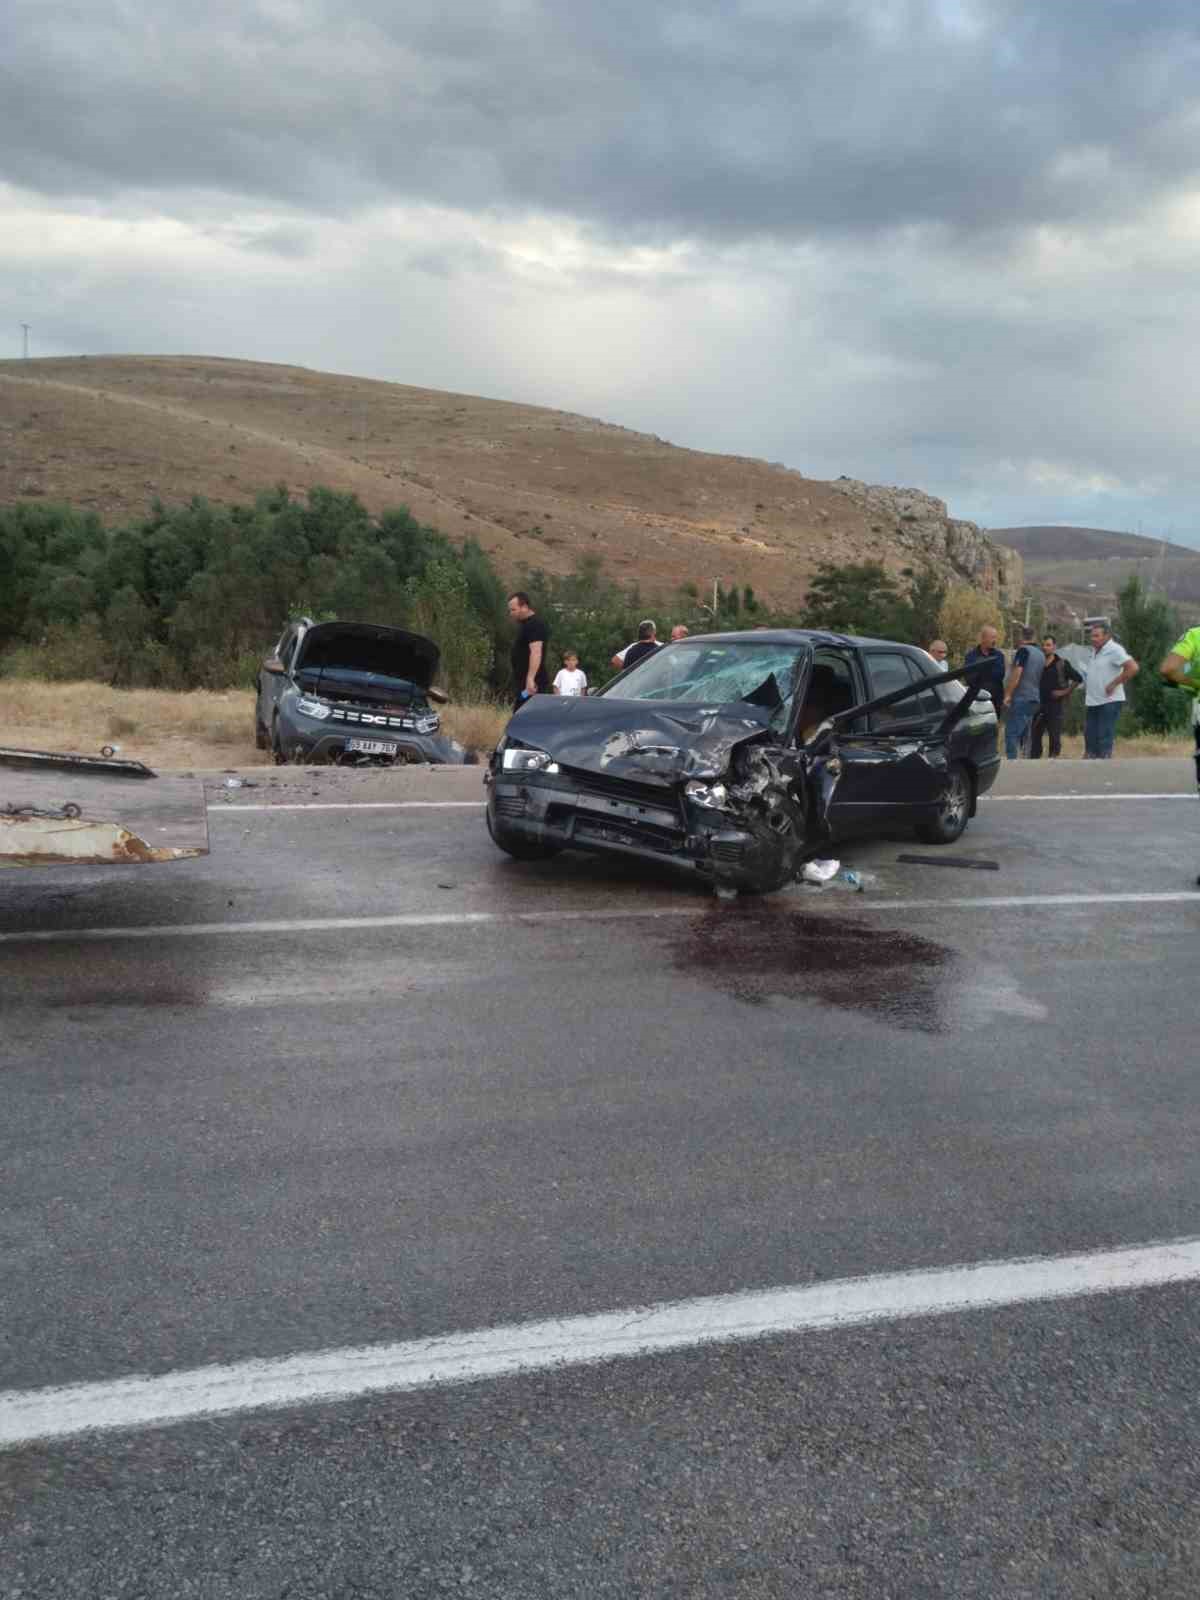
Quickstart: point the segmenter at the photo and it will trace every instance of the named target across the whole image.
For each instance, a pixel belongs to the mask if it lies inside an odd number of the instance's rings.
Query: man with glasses
[[[1068,661],[1057,653],[1056,639],[1049,634],[1044,637],[1042,647],[1045,663],[1040,684],[1040,705],[1032,724],[1030,759],[1041,759],[1043,751],[1043,740],[1048,735],[1050,760],[1061,756],[1063,722],[1066,702],[1075,688],[1082,682],[1081,676]]]
[[[946,665],[948,654],[948,647],[945,641],[940,639],[932,639],[925,649],[942,671],[947,670]]]

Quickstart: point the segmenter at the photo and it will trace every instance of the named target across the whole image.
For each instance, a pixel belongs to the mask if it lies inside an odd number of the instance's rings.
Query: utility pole
[[[27,323],[21,323],[23,334],[23,359],[28,359],[29,352],[28,348],[30,325]]]

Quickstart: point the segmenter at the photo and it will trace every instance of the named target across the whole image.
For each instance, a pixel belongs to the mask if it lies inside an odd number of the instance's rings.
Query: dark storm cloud
[[[621,234],[806,236],[929,222],[967,231],[1115,215],[1196,173],[1200,30],[1193,7],[1168,0],[1102,0],[1050,6],[1042,0],[700,0],[684,5],[584,0],[344,0],[248,0],[205,7],[163,0],[152,9],[119,0],[9,0],[0,17],[0,147],[5,177],[31,191],[103,199],[124,191],[210,190],[339,214],[390,200],[565,213]]]

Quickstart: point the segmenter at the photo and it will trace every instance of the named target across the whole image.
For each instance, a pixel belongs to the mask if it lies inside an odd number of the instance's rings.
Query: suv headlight
[[[437,714],[431,713],[416,717],[414,725],[418,734],[429,735],[436,733],[440,727],[440,719]]]
[[[302,695],[296,703],[297,710],[302,714],[318,720],[325,720],[331,715],[331,707],[322,701],[308,697]]]
[[[502,768],[506,771],[558,771],[557,767],[547,752],[531,748],[513,745],[506,745],[502,753]]]

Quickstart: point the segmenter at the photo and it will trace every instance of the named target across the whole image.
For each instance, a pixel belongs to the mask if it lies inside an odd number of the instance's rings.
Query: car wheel
[[[559,854],[562,847],[555,844],[542,844],[510,836],[496,830],[489,808],[485,810],[485,818],[489,834],[496,845],[515,860],[530,862],[549,859]]]
[[[288,757],[280,740],[278,718],[273,719],[270,745],[275,765],[280,766],[287,764]]]
[[[972,797],[972,781],[967,767],[962,763],[954,763],[949,770],[945,787],[934,819],[917,827],[916,832],[919,839],[930,844],[949,844],[958,839],[966,828],[969,819]]]

